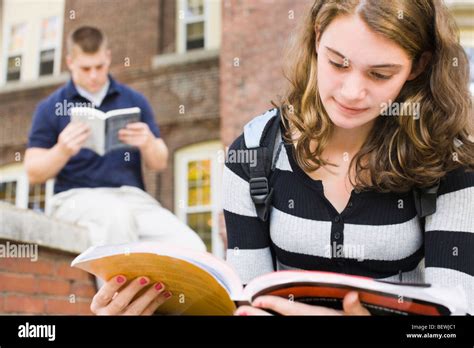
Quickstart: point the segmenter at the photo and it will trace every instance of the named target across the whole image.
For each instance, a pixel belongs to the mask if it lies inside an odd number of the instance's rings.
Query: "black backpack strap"
[[[435,185],[425,188],[414,188],[413,191],[415,206],[417,212],[418,218],[424,218],[436,212],[436,208],[437,194],[439,188],[440,182],[439,180]]]
[[[247,149],[256,152],[256,160],[255,165],[250,164],[247,166],[250,179],[249,183],[250,187],[250,194],[256,208],[258,218],[262,221],[267,221],[269,216],[273,194],[273,189],[270,184],[270,178],[276,145],[277,138],[279,138],[280,130],[280,109],[273,109],[263,115],[258,117],[247,124],[244,130],[244,135]]]

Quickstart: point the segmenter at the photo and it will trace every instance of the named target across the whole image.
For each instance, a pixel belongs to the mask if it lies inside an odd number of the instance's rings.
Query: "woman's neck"
[[[376,120],[374,120],[357,128],[350,129],[346,129],[335,126],[334,127],[326,149],[333,154],[338,153],[342,154],[347,153],[351,156],[355,154],[360,150],[367,138]]]

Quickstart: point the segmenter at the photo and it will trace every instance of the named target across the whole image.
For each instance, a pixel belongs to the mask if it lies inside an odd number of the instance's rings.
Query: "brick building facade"
[[[272,107],[271,101],[277,101],[279,95],[283,94],[287,85],[283,72],[285,54],[290,37],[298,30],[298,25],[314,1],[309,0],[299,1],[288,0],[260,1],[246,0],[242,1],[234,0],[224,1],[223,12],[223,35],[221,51],[220,93],[221,136],[226,147],[241,133],[244,125],[253,117]]]

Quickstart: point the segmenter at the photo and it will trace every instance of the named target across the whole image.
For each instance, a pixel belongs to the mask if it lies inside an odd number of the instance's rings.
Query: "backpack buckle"
[[[259,177],[255,178],[251,178],[249,182],[250,186],[250,192],[252,199],[254,203],[261,204],[265,203],[267,197],[269,193],[269,188],[268,179],[265,177]]]
[[[265,177],[259,177],[255,178],[251,178],[249,182],[250,186],[250,194],[253,201],[255,205],[258,218],[262,221],[267,221],[269,215],[273,194],[273,188],[269,189],[268,179]]]

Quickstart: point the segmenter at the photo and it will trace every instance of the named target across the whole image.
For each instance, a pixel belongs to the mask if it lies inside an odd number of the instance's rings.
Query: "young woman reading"
[[[241,163],[227,163],[224,172],[224,209],[228,239],[227,261],[237,270],[244,283],[260,275],[277,270],[294,269],[330,271],[383,279],[419,282],[462,287],[467,295],[470,311],[474,311],[474,172],[474,145],[472,141],[472,103],[468,88],[469,67],[466,55],[460,45],[457,28],[446,7],[438,0],[389,1],[371,0],[351,0],[329,1],[317,0],[309,12],[296,45],[289,73],[290,88],[286,98],[278,105],[282,112],[282,136],[284,143],[270,181],[274,191],[269,219],[263,222],[259,219],[249,191],[249,178]],[[140,280],[134,280],[126,287],[114,277],[99,291],[91,305],[95,313],[125,313],[132,308],[134,314],[150,314],[163,302],[163,296],[153,289],[134,302],[129,303],[140,287]],[[350,291],[343,300],[343,311],[295,302],[272,296],[258,297],[251,305],[238,308],[237,315],[271,314],[364,315],[370,314],[358,300],[357,293]],[[412,189],[430,187],[439,183],[436,212],[422,220],[417,215]],[[247,150],[243,134],[232,145],[230,150]],[[337,246],[343,246],[343,254],[333,254]],[[358,250],[358,255],[352,254],[348,250]]]

